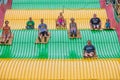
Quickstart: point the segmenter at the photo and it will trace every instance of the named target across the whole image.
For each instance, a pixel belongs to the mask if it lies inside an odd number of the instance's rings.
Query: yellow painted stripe
[[[24,29],[26,25],[26,23],[29,17],[32,17],[35,22],[35,28],[37,28],[40,23],[40,19],[43,18],[46,20],[44,22],[48,25],[48,29],[56,29],[55,25],[55,21],[57,18],[60,12],[62,12],[62,10],[7,10],[6,14],[5,15],[5,20],[9,20],[10,22],[11,28],[14,29]],[[101,19],[102,23],[102,27],[104,27],[107,16],[106,11],[103,9],[95,9],[85,10],[81,9],[83,10],[65,10],[64,12],[64,16],[66,20],[67,24],[67,27],[69,27],[70,19],[71,17],[75,18],[78,26],[78,29],[89,29],[90,26],[89,25],[90,18],[94,16],[93,15],[95,12],[100,19]],[[12,15],[14,16],[11,16]]]
[[[66,60],[53,60],[45,59],[47,60],[35,59],[0,59],[0,80],[82,80],[80,79],[86,80],[90,79],[89,80],[93,79],[98,80],[119,80],[120,78],[120,59],[90,59]]]

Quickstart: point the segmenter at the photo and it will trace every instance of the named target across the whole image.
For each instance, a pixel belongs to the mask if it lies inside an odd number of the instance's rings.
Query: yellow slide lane
[[[62,12],[62,10],[7,10],[6,14],[5,15],[5,20],[9,20],[10,21],[11,29],[25,29],[26,23],[29,17],[32,17],[35,22],[35,27],[36,29],[38,25],[39,25],[41,17],[42,18],[44,18],[45,22],[48,26],[48,29],[56,29],[55,25],[55,21],[57,18],[60,12]],[[65,18],[67,22],[67,27],[69,27],[70,19],[71,17],[75,18],[78,25],[78,29],[88,29],[90,28],[89,23],[90,19],[92,18],[94,13],[96,13],[99,18],[100,18],[102,22],[102,26],[103,28],[107,17],[106,12],[104,9],[87,9],[85,10],[65,10],[63,15],[64,15]]]
[[[87,59],[69,60],[55,60],[57,59],[51,60],[31,59],[0,59],[0,80],[120,80],[120,59]]]

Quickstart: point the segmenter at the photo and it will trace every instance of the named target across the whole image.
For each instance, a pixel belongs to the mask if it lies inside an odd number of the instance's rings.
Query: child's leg
[[[47,40],[47,34],[45,32],[44,42],[48,41]]]
[[[11,33],[10,33],[6,35],[6,42],[7,44],[11,36]]]
[[[101,29],[101,26],[100,25],[96,25],[97,27],[97,29]]]
[[[62,26],[65,27],[65,23],[63,22],[62,21]]]
[[[77,32],[78,31],[74,30],[74,36],[77,37]]]
[[[73,33],[74,34],[72,29],[70,32],[70,36],[73,37]]]
[[[34,26],[31,26],[31,29],[34,29]]]
[[[109,29],[108,25],[107,27],[106,25],[106,29]]]
[[[39,41],[41,42],[42,35],[41,31],[38,36]]]
[[[4,43],[6,39],[6,35],[4,33],[2,36],[2,41],[0,41]]]
[[[26,29],[30,29],[31,27],[30,26],[26,26]]]
[[[39,37],[41,38],[41,33],[39,33],[38,36]]]
[[[110,29],[110,26],[106,26],[106,29]]]
[[[93,28],[96,29],[100,29],[100,25],[95,25],[97,24],[93,25]]]
[[[59,21],[57,21],[57,26],[59,26],[60,28],[61,25]]]
[[[89,57],[88,53],[86,51],[84,54],[84,57]]]
[[[96,25],[94,25],[94,29],[98,29],[98,26]]]
[[[40,34],[40,38],[44,37],[44,32],[41,32]]]
[[[46,30],[44,33],[44,42],[48,41],[47,40],[48,32]]]
[[[45,32],[46,36],[50,36],[49,35],[47,31]]]
[[[38,39],[40,43],[41,41],[41,39],[38,35]]]
[[[94,52],[92,52],[88,54],[91,58],[92,57],[94,56]]]
[[[96,29],[96,26],[94,25],[92,25],[92,29]]]

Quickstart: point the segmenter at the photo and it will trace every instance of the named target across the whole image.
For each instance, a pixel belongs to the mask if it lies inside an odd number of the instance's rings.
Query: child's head
[[[72,23],[73,22],[76,20],[73,18],[70,19]]]
[[[106,22],[110,22],[110,20],[108,19],[106,19]]]
[[[60,12],[60,16],[63,16],[62,12]]]
[[[10,22],[6,20],[5,23],[5,25],[8,25],[9,23]]]

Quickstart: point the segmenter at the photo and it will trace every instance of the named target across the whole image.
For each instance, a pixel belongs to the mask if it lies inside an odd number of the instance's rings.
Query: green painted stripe
[[[99,58],[120,58],[120,53],[119,55],[120,50],[120,46],[118,40],[117,35],[115,31],[95,31],[85,30],[81,31],[82,37],[82,39],[69,39],[67,33],[67,31],[62,31],[50,30],[51,34],[51,37],[48,44],[34,44],[37,36],[37,30],[13,30],[14,36],[13,44],[10,46],[0,46],[0,58],[32,58],[49,59],[78,59],[83,57],[82,54],[83,48],[86,44],[86,42],[88,39],[92,41],[93,45],[96,47],[96,51]]]
[[[12,4],[12,8],[15,9],[62,9],[63,7],[68,9],[69,8],[73,8],[71,9],[76,8],[100,8],[99,0],[51,0],[53,1],[49,0],[13,0]]]

